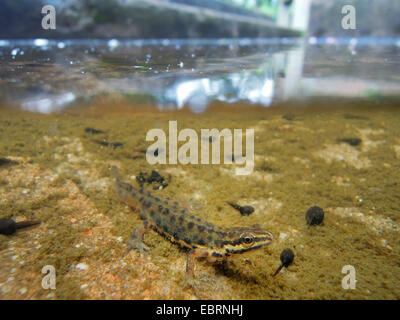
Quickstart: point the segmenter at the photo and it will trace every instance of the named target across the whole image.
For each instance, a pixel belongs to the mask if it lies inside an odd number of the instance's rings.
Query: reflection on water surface
[[[311,38],[307,40],[299,39],[269,39],[135,40],[67,40],[59,41],[42,39],[28,40],[0,40],[0,97],[8,102],[15,103],[26,110],[47,113],[61,110],[76,100],[87,99],[99,94],[116,94],[153,103],[160,109],[180,109],[186,105],[194,112],[203,112],[211,102],[216,100],[230,103],[239,101],[268,107],[274,101],[303,99],[318,96],[366,97],[377,95],[391,95],[400,93],[400,77],[396,71],[399,67],[400,41],[396,39],[343,39],[329,38],[323,39]]]

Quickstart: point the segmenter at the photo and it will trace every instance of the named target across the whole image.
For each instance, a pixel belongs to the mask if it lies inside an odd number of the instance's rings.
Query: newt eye
[[[253,244],[254,240],[254,235],[253,235],[249,233],[246,233],[241,235],[241,242],[246,245],[250,245]]]

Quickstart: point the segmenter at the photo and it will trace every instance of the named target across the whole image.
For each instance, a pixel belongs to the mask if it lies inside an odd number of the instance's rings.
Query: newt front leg
[[[148,225],[147,221],[145,221],[142,226],[135,228],[130,238],[125,242],[129,245],[125,252],[124,257],[129,251],[133,249],[137,249],[138,250],[140,254],[144,254],[144,251],[150,251],[150,249],[143,243],[144,233],[150,229]]]
[[[185,284],[189,284],[191,285],[194,279],[194,261],[196,254],[195,250],[191,249],[187,254],[186,274],[185,277]]]
[[[195,251],[197,250],[192,249],[187,252],[187,259],[186,268],[185,281],[183,287],[190,286],[193,290],[196,296],[200,299],[201,299],[200,295],[198,293],[195,285],[194,266],[194,261],[196,256],[198,256],[198,252]]]

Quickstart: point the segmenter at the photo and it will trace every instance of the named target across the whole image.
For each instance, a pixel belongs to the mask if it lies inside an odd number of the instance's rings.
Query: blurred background
[[[400,1],[394,0],[16,0],[0,0],[0,38],[62,37],[67,38],[75,37],[104,38],[114,37],[123,38],[153,38],[234,37],[257,37],[299,35],[292,30],[305,31],[310,36],[392,36],[400,34]],[[45,4],[56,6],[57,14],[57,29],[50,32],[39,28],[42,17],[39,13]],[[350,4],[357,8],[357,30],[350,31],[341,29],[341,7]]]

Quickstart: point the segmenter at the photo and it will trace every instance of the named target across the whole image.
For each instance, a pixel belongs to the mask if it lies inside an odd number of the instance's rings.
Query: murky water
[[[162,184],[146,184],[145,188],[153,194],[171,201],[177,201],[211,223],[227,227],[259,225],[275,236],[268,247],[229,258],[227,265],[196,261],[197,292],[203,299],[400,299],[400,200],[399,196],[400,162],[400,43],[398,39],[312,39],[174,40],[96,41],[0,40],[0,218],[42,221],[40,225],[9,236],[0,235],[0,298],[25,299],[198,299],[190,288],[183,288],[186,253],[153,231],[145,234],[145,242],[151,250],[145,258],[135,251],[125,256],[126,240],[141,223],[138,215],[120,201],[115,193],[110,166],[117,166],[122,180],[136,186],[142,177],[163,177]],[[156,128],[168,133],[171,120],[177,121],[178,130],[191,127],[199,136],[202,129],[254,129],[254,169],[247,177],[235,174],[242,154],[223,153],[221,158],[233,161],[216,164],[150,164],[145,157],[151,142],[145,139],[149,130]],[[54,266],[57,273],[57,289],[50,292],[42,289],[42,268],[46,265]],[[323,225],[307,226],[305,217],[307,210],[316,204],[326,212]],[[349,265],[355,268],[357,289],[344,289],[342,268]],[[280,262],[280,254],[286,247],[294,251],[294,262],[272,278]],[[253,207],[254,212],[245,217],[228,205],[227,200]],[[157,154],[170,153],[167,145],[157,149]]]

